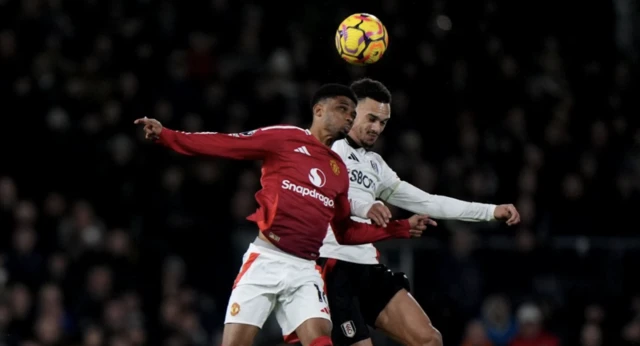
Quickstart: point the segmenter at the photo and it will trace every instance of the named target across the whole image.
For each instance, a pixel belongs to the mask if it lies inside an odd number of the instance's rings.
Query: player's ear
[[[321,117],[324,108],[324,104],[321,102],[317,102],[313,107],[313,116],[316,117]]]

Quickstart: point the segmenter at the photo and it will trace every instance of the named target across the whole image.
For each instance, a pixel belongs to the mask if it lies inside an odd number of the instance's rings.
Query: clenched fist
[[[505,221],[506,219],[506,224],[510,226],[518,224],[520,221],[520,217],[519,213],[513,204],[505,204],[496,206],[494,213],[494,219],[499,220]]]

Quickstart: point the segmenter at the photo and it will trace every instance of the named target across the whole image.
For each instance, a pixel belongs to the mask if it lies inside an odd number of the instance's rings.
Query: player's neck
[[[309,130],[313,136],[317,139],[323,144],[327,146],[331,147],[334,142],[335,142],[336,138],[335,138],[325,130],[317,127],[312,126]]]
[[[346,136],[346,139],[349,145],[353,148],[357,149],[362,147],[361,143],[352,136],[350,134]]]

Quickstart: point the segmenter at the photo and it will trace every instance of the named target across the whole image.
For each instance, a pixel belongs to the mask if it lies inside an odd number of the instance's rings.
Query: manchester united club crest
[[[340,173],[340,168],[338,164],[335,160],[330,160],[330,165],[332,170],[335,175],[339,175]]]
[[[234,302],[231,306],[230,311],[231,316],[235,316],[240,312],[240,308],[239,304]]]

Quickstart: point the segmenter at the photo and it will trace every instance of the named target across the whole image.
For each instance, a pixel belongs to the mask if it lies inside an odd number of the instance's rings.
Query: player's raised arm
[[[175,131],[164,127],[158,120],[146,118],[136,119],[134,124],[140,124],[144,125],[145,137],[184,155],[202,155],[234,159],[263,159],[268,153],[274,151],[274,146],[279,142],[274,140],[278,133],[277,131],[265,131],[261,129],[244,133],[234,134],[230,134],[210,132],[197,132],[191,133],[187,132]]]

